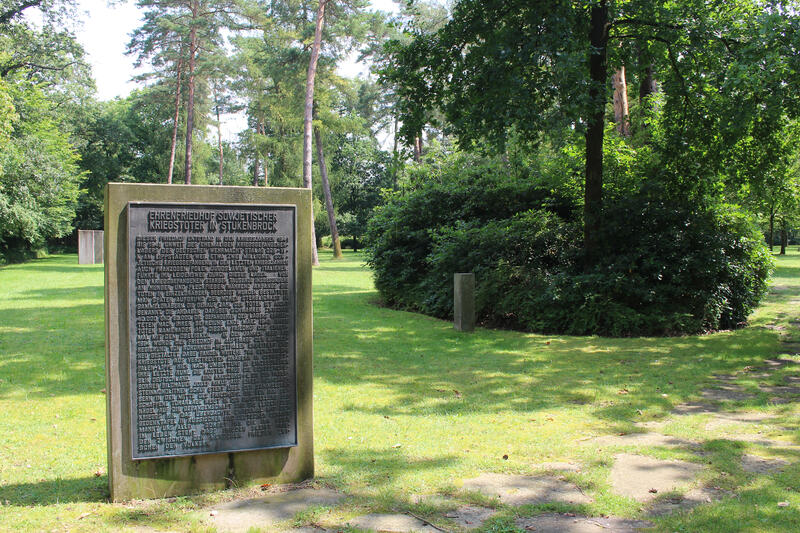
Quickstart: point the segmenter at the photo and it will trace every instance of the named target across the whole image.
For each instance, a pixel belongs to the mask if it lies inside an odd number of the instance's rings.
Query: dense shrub
[[[460,176],[447,176],[391,198],[376,214],[369,227],[369,259],[379,291],[389,305],[411,309],[442,318],[452,318],[452,276],[456,271],[476,273],[476,308],[480,320],[487,324],[533,331],[621,336],[691,333],[742,326],[765,292],[771,260],[756,226],[749,218],[728,207],[691,209],[678,203],[654,199],[654,195],[636,195],[607,205],[596,262],[588,270],[582,257],[580,223],[572,218],[574,211],[565,200],[520,178],[504,178],[495,166],[465,168]]]
[[[452,250],[452,259],[439,254],[441,272],[434,271],[429,263],[433,260],[434,247],[442,248],[448,245],[442,232],[480,228],[486,225],[498,234],[503,233],[492,221],[509,221],[517,215],[536,208],[560,215],[553,220],[571,219],[574,208],[568,200],[536,184],[529,176],[512,174],[494,161],[462,153],[438,172],[432,180],[417,183],[414,189],[396,193],[382,206],[378,207],[369,223],[365,240],[368,246],[368,260],[375,274],[376,285],[385,301],[392,306],[415,309],[431,315],[445,317],[452,313],[452,280],[453,268],[474,269],[493,264],[497,257],[489,241],[486,246],[467,245]]]

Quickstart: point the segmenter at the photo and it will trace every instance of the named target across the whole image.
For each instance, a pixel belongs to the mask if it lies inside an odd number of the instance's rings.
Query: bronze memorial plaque
[[[129,202],[128,207],[128,270],[130,353],[130,393],[132,459],[146,459],[297,446],[296,331],[296,208],[292,205],[211,204]]]

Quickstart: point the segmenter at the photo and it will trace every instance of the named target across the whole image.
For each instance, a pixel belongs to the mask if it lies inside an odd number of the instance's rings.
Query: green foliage
[[[37,85],[19,79],[7,92],[18,115],[10,117],[13,129],[0,154],[0,245],[4,251],[19,247],[39,247],[48,239],[62,237],[71,231],[81,174],[77,164],[77,156],[70,143],[67,135],[60,130],[60,125],[54,116],[52,106]]]
[[[580,221],[575,218],[575,205],[561,193],[534,184],[542,182],[511,163],[457,153],[437,165],[437,170],[410,190],[392,195],[386,205],[378,209],[369,226],[369,263],[374,269],[376,285],[386,303],[443,318],[452,317],[452,277],[455,272],[475,272],[477,280],[476,307],[479,318],[487,324],[533,331],[618,336],[690,333],[741,327],[765,293],[771,260],[755,221],[727,205],[699,208],[667,198],[660,189],[623,193],[610,200],[605,215],[607,222],[598,236],[597,262],[587,269],[580,243]],[[630,165],[621,160],[619,171],[623,183]]]
[[[436,316],[447,316],[451,311],[451,299],[446,294],[454,271],[446,269],[456,264],[478,269],[482,261],[473,261],[470,265],[458,258],[448,259],[442,256],[447,228],[462,234],[477,230],[485,225],[496,233],[503,230],[494,221],[506,221],[533,208],[544,209],[558,213],[565,219],[571,219],[574,206],[561,195],[539,185],[520,167],[510,167],[496,160],[463,153],[454,153],[438,165],[428,180],[403,193],[391,193],[387,204],[378,208],[369,223],[366,237],[369,248],[368,262],[374,269],[377,288],[389,305],[417,309]],[[482,251],[477,247],[467,247],[462,252],[472,251],[478,256],[493,253],[495,246],[489,246]],[[441,254],[436,260],[446,271],[433,273],[431,262],[436,250]]]
[[[389,155],[378,148],[374,139],[349,135],[338,135],[330,158],[332,182],[332,197],[338,213],[337,223],[340,234],[360,239],[366,232],[368,221],[375,207],[382,203],[381,190],[392,188],[393,185],[389,167],[391,162]]]
[[[605,214],[609,221],[599,237],[601,254],[598,263],[586,272],[575,270],[557,279],[552,291],[552,300],[543,329],[578,334],[597,333],[611,335],[696,333],[701,331],[740,328],[765,294],[772,263],[760,232],[751,218],[726,205],[703,209],[677,204],[653,193],[615,201]],[[548,301],[539,301],[527,310],[532,313],[546,305]],[[528,321],[528,327],[535,328],[539,323]]]

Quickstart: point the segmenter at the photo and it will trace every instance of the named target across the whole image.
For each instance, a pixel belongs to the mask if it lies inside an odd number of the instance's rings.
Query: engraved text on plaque
[[[128,250],[132,458],[141,459],[297,446],[297,401],[295,355],[295,271],[296,218],[294,206],[271,205],[132,203],[128,204]]]

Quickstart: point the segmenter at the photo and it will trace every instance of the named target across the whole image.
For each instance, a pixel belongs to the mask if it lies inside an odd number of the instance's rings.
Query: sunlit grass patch
[[[449,322],[376,306],[377,296],[360,254],[347,253],[341,262],[324,253],[314,274],[315,422],[316,469],[319,481],[342,491],[349,497],[332,509],[313,509],[284,525],[317,523],[335,526],[360,513],[406,511],[433,519],[454,503],[420,504],[416,496],[438,494],[459,503],[492,504],[482,496],[461,491],[462,482],[483,472],[537,475],[539,462],[563,461],[580,465],[580,472],[560,473],[594,500],[584,507],[537,506],[519,510],[503,507],[484,530],[509,530],[517,513],[534,514],[546,509],[640,518],[642,504],[613,493],[608,478],[614,455],[622,451],[703,464],[701,479],[739,496],[698,508],[688,514],[656,519],[660,531],[789,531],[800,519],[795,488],[800,485],[800,452],[734,440],[739,425],[707,428],[711,415],[670,416],[677,404],[702,401],[701,390],[716,384],[715,375],[735,374],[735,382],[754,398],[729,403],[741,411],[775,416],[758,424],[763,436],[793,445],[800,444],[797,404],[775,404],[757,385],[783,385],[800,371],[789,366],[776,369],[768,378],[757,377],[752,369],[785,351],[783,341],[800,336],[800,254],[779,257],[775,285],[780,287],[753,316],[751,328],[694,337],[616,339],[541,335],[480,329],[470,334],[457,333]],[[143,528],[198,531],[208,527],[206,505],[216,500],[258,494],[250,486],[205,496],[124,505],[107,503],[102,267],[77,265],[76,256],[67,254],[0,269],[0,518],[0,530],[111,530]],[[597,436],[652,431],[697,442],[697,448],[597,446],[591,440]],[[781,458],[793,464],[780,472],[760,475],[744,472],[739,465],[744,454]],[[639,422],[666,422],[656,429],[642,429]]]

